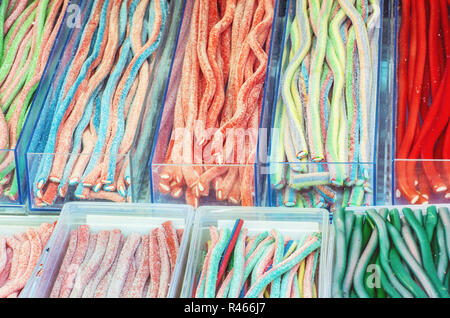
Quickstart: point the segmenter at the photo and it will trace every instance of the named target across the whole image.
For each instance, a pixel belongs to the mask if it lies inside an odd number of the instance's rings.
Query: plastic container
[[[383,25],[383,12],[386,1],[380,1],[380,22],[375,29],[372,42],[379,45],[373,49],[374,72],[373,77],[376,87],[369,111],[369,139],[372,145],[369,151],[369,161],[365,162],[360,160],[351,162],[315,162],[311,161],[299,162],[287,162],[280,158],[280,150],[276,147],[282,143],[282,132],[276,119],[277,109],[283,106],[283,101],[280,87],[286,68],[289,63],[288,59],[282,58],[278,66],[279,72],[275,93],[274,106],[271,121],[271,132],[269,144],[269,160],[268,171],[269,177],[268,188],[269,206],[303,207],[307,208],[314,207],[323,208],[330,207],[334,208],[334,203],[339,201],[344,194],[344,188],[350,190],[344,195],[350,195],[350,205],[374,205],[377,197],[376,169],[377,159],[378,114],[383,102],[380,90],[383,81],[382,76],[384,76],[383,59],[388,59],[388,55],[384,51],[388,43],[383,33],[390,31],[389,25]],[[358,187],[352,186],[332,186],[328,176],[323,177],[320,186],[326,186],[335,191],[334,198],[325,199],[325,195],[319,195],[324,191],[311,191],[311,188],[305,188],[295,181],[291,182],[292,186],[285,186],[287,173],[305,175],[304,171],[312,173],[336,170],[346,170],[348,175],[349,170],[357,171]],[[290,30],[289,26],[294,20],[297,1],[288,1],[288,18],[285,23],[285,30]],[[283,35],[281,57],[289,54],[291,45],[287,37],[288,35],[286,31]],[[302,189],[306,190],[301,192],[305,195],[299,194]],[[294,173],[292,167],[296,167]],[[280,182],[283,178],[285,181]]]
[[[392,56],[394,61],[394,65],[392,89],[394,93],[390,101],[392,102],[392,109],[390,118],[391,122],[391,138],[390,149],[391,153],[390,158],[390,169],[385,173],[391,177],[385,185],[386,190],[391,200],[386,202],[386,204],[391,203],[395,205],[410,204],[421,204],[424,202],[411,202],[407,200],[398,188],[397,183],[398,178],[397,171],[400,165],[406,165],[406,170],[410,178],[414,172],[418,184],[417,188],[423,193],[427,194],[428,198],[427,203],[433,204],[448,203],[450,198],[450,189],[443,191],[439,190],[436,192],[430,188],[427,190],[423,191],[424,187],[420,188],[420,184],[424,184],[424,180],[432,178],[440,177],[446,186],[449,187],[449,177],[443,170],[443,165],[450,165],[450,159],[408,159],[398,158],[396,154],[396,149],[399,145],[396,145],[396,131],[398,111],[398,68],[399,62],[398,41],[401,23],[401,4],[399,0],[395,0],[395,6],[393,11],[394,19],[395,40],[393,43],[393,49]],[[434,173],[428,170],[426,174],[423,167],[435,167]],[[427,38],[429,32],[427,27]],[[416,138],[412,144],[414,145]]]
[[[152,56],[153,69],[152,69],[148,86],[146,100],[140,117],[137,131],[131,149],[127,154],[117,155],[117,160],[128,163],[127,175],[129,184],[126,197],[119,200],[126,202],[150,202],[146,194],[148,179],[148,163],[150,159],[150,150],[152,146],[157,117],[160,112],[164,90],[163,83],[167,81],[169,74],[169,66],[173,53],[180,25],[181,16],[184,10],[185,1],[170,1],[168,17],[159,48]],[[43,138],[42,132],[38,131],[36,125],[31,140],[27,145],[26,158],[27,185],[29,197],[29,207],[31,214],[41,211],[58,213],[66,202],[81,201],[74,194],[76,187],[70,186],[64,198],[58,197],[53,205],[44,205],[36,201],[35,189],[34,185],[40,162],[44,160],[53,160],[55,153],[49,154],[43,153],[47,138]],[[41,93],[34,103],[39,110],[38,116],[42,122],[47,120],[48,109],[42,106],[48,104],[54,90],[66,67],[67,63],[75,52],[71,41],[76,38],[78,28],[73,28],[67,23],[63,23],[63,27],[56,41],[59,55],[54,55],[51,60],[54,65],[53,70],[45,72],[44,77],[55,77],[43,83]],[[68,158],[76,159],[82,156],[91,156],[91,154],[68,153]],[[72,5],[81,6],[84,2],[80,0],[73,0]],[[81,11],[80,21],[87,17],[85,11]],[[88,201],[107,201],[100,199],[92,199]],[[108,154],[99,154],[100,158]]]
[[[128,204],[98,203],[92,204],[85,202],[83,203],[69,203],[64,206],[56,227],[48,243],[46,252],[41,258],[38,266],[34,271],[32,278],[26,286],[26,291],[29,298],[45,298],[49,296],[57,276],[69,242],[70,231],[81,225],[89,225],[91,231],[120,229],[126,238],[130,233],[149,234],[152,229],[160,226],[163,222],[171,220],[176,228],[183,228],[184,232],[177,259],[177,263],[169,289],[168,298],[178,297],[181,286],[180,280],[184,272],[184,266],[187,256],[194,210],[188,206],[155,205],[147,204]]]
[[[319,250],[320,254],[316,284],[319,298],[328,298],[330,294],[330,289],[331,285],[327,278],[328,272],[330,271],[328,258],[333,257],[333,250],[328,247],[333,244],[333,237],[329,237],[329,212],[322,209],[252,208],[230,207],[201,207],[197,212],[193,227],[190,251],[186,267],[186,271],[181,297],[188,298],[194,293],[193,289],[202,269],[202,252],[206,243],[209,239],[209,227],[214,226],[220,228],[228,228],[232,229],[236,219],[244,219],[244,227],[248,229],[248,235],[250,236],[275,229],[285,235],[289,235],[293,239],[299,239],[301,234],[307,232],[320,232],[322,235],[322,244]]]
[[[29,228],[33,228],[37,229],[41,224],[46,223],[52,223],[57,221],[57,217],[53,216],[30,216],[8,215],[0,215],[0,235],[4,236],[8,236],[13,235],[17,233],[22,233],[26,232]],[[23,298],[27,296],[26,285],[20,294],[19,297]],[[46,248],[43,247],[43,255],[45,252]],[[32,280],[33,274],[29,279],[29,281]],[[11,211],[15,211],[12,208]]]
[[[263,97],[261,115],[257,140],[257,146],[256,159],[254,163],[246,163],[242,160],[235,164],[197,164],[187,165],[191,167],[198,167],[205,170],[216,167],[222,167],[240,169],[250,169],[253,176],[253,191],[254,195],[253,206],[266,206],[265,186],[267,173],[262,172],[267,162],[267,142],[270,129],[270,120],[272,112],[273,94],[276,81],[281,50],[281,42],[286,14],[286,1],[276,1],[274,17],[272,28],[271,43]],[[178,92],[181,76],[181,66],[183,62],[187,41],[178,41],[177,47],[172,65],[170,80],[167,84],[163,107],[158,124],[156,140],[153,146],[150,168],[150,192],[153,203],[186,203],[185,195],[176,198],[169,194],[162,194],[159,187],[160,183],[160,175],[164,168],[172,166],[177,167],[187,166],[186,164],[165,164],[165,158],[173,125],[173,114],[176,97],[173,92]],[[193,6],[193,1],[187,1],[185,13],[180,31],[179,38],[184,39],[189,29],[191,14]],[[211,189],[208,196],[201,196],[199,206],[212,205],[236,205],[228,201],[221,201],[216,198],[215,190]]]
[[[416,213],[422,212],[423,216],[427,214],[427,208],[431,205],[384,205],[382,206],[378,206],[356,207],[350,207],[346,208],[346,212],[353,212],[359,215],[366,215],[366,211],[370,209],[374,209],[378,212],[382,209],[386,208],[387,210],[397,209],[401,218],[405,217],[403,213],[403,208],[410,208]],[[328,280],[330,281],[330,284],[332,284],[334,272],[334,267],[335,261],[334,256],[329,259],[330,264],[329,276]],[[330,227],[330,238],[333,238],[333,242],[335,239],[335,226],[333,221]],[[335,253],[335,249],[336,247],[334,243],[333,245],[329,245],[329,253]],[[432,205],[437,208],[444,207],[450,208],[450,205],[440,204]]]
[[[15,149],[0,149],[0,159],[9,156],[13,156],[13,166],[8,170],[14,173],[12,178],[8,183],[8,188],[14,180],[17,185],[17,194],[8,195],[7,188],[0,185],[0,206],[7,207],[24,205],[27,197],[26,166],[26,149],[31,139],[36,122],[39,120],[39,115],[43,106],[39,101],[45,96],[48,83],[52,81],[56,69],[59,63],[59,58],[63,49],[65,41],[60,41],[56,40],[54,44],[46,64],[45,70],[37,88],[34,94],[33,100],[30,106],[16,145]],[[64,38],[64,27],[61,27],[56,39]],[[3,184],[4,175],[0,172],[0,184]]]

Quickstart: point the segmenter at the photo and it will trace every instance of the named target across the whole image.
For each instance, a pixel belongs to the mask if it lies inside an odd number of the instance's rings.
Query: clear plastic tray
[[[391,176],[385,186],[386,192],[391,200],[384,203],[391,203],[395,205],[400,204],[412,204],[401,193],[397,186],[397,173],[398,165],[406,165],[408,172],[415,171],[416,181],[420,184],[427,179],[427,175],[435,178],[440,177],[448,189],[445,191],[437,193],[432,190],[431,187],[427,190],[428,202],[424,203],[437,204],[449,203],[450,195],[450,186],[449,182],[450,178],[443,170],[444,165],[450,165],[450,159],[407,159],[397,158],[396,153],[396,134],[398,95],[398,41],[401,23],[401,8],[399,0],[394,0],[393,21],[395,33],[395,38],[391,55],[394,63],[392,75],[393,81],[391,84],[393,92],[389,101],[393,104],[390,112],[391,128],[390,134],[391,138],[386,140],[391,140],[390,147],[390,170],[386,171],[386,176]],[[423,167],[431,167],[435,167],[426,174]]]
[[[155,132],[156,121],[160,112],[164,90],[164,85],[167,81],[169,74],[169,65],[172,58],[182,15],[184,10],[185,1],[170,1],[168,18],[159,49],[153,55],[153,66],[147,92],[147,97],[141,114],[137,132],[130,152],[122,155],[117,155],[117,161],[128,162],[128,168],[126,172],[128,187],[126,197],[116,197],[124,202],[149,202],[147,191],[149,159]],[[45,145],[40,141],[44,139],[41,132],[34,127],[34,131],[30,132],[31,137],[25,146],[27,150],[23,160],[26,165],[28,198],[30,213],[42,211],[59,213],[64,203],[76,201],[87,201],[77,198],[74,194],[76,186],[70,186],[64,198],[58,197],[53,205],[45,205],[37,204],[34,186],[37,171],[42,160],[52,160],[57,153],[47,154],[43,153]],[[36,106],[39,110],[35,117],[42,121],[48,120],[47,116],[48,110],[42,106],[48,104],[54,90],[67,64],[60,61],[68,61],[74,53],[69,41],[75,37],[77,28],[71,28],[69,23],[63,22],[63,27],[56,41],[59,54],[54,54],[51,59],[52,68],[47,70],[44,74],[44,78],[50,78],[42,84],[41,93],[35,101]],[[76,159],[85,156],[89,157],[93,154],[68,153],[66,157]],[[79,0],[72,0],[72,4],[79,6],[83,2]],[[91,201],[108,201],[100,199],[92,199]],[[107,156],[109,154],[97,154],[101,157]],[[80,21],[86,14],[82,12]]]
[[[366,211],[370,209],[374,209],[378,212],[384,208],[388,209],[389,211],[393,209],[397,209],[401,217],[403,217],[403,208],[410,208],[416,212],[421,211],[423,215],[426,215],[427,209],[430,205],[385,205],[379,206],[353,207],[346,208],[346,212],[353,212],[359,215],[366,215]],[[333,278],[335,261],[334,257],[335,247],[335,243],[328,245],[329,250],[329,254],[333,256],[328,259],[329,263],[328,280],[331,286]],[[330,227],[330,236],[334,243],[335,238],[335,226],[333,221]],[[440,204],[433,205],[438,209],[440,207],[445,207],[450,208],[450,205]]]
[[[8,236],[13,235],[17,233],[22,233],[26,232],[30,228],[38,228],[41,224],[46,223],[53,223],[57,221],[57,217],[53,216],[30,216],[8,215],[0,215],[0,234],[4,236]],[[23,298],[27,296],[26,285],[18,297]],[[46,247],[44,247],[42,254],[45,254]],[[29,280],[30,281],[32,280],[33,274]]]
[[[370,150],[370,161],[366,162],[361,161],[349,162],[314,162],[310,161],[304,162],[284,162],[276,158],[279,153],[275,148],[280,142],[281,131],[275,120],[276,111],[282,104],[280,84],[287,62],[283,63],[282,58],[278,64],[279,74],[276,80],[275,96],[271,122],[271,132],[269,144],[269,160],[268,171],[269,177],[268,188],[269,206],[304,207],[311,207],[309,201],[317,199],[316,202],[312,202],[313,207],[333,207],[335,202],[339,200],[343,193],[342,187],[331,187],[337,193],[334,200],[325,200],[323,195],[319,202],[320,196],[312,196],[309,188],[305,188],[304,195],[300,194],[298,190],[303,188],[296,186],[290,187],[283,185],[287,182],[280,183],[279,179],[286,179],[286,172],[295,170],[289,167],[297,167],[298,173],[305,171],[313,172],[337,170],[360,171],[359,178],[361,185],[355,192],[349,204],[354,205],[370,205],[375,204],[377,196],[377,186],[376,179],[378,175],[376,166],[378,154],[377,148],[378,144],[378,124],[383,118],[378,119],[378,113],[382,118],[384,113],[381,113],[384,95],[381,91],[386,73],[383,67],[384,61],[389,59],[389,55],[385,52],[389,44],[385,35],[390,32],[390,25],[382,23],[384,17],[383,13],[389,5],[389,1],[380,0],[380,23],[376,26],[373,37],[373,42],[378,43],[378,50],[374,50],[376,54],[373,59],[376,63],[373,68],[376,72],[375,76],[377,88],[374,92],[375,96],[371,102],[369,137],[373,146]],[[288,19],[286,19],[286,31],[295,16],[296,1],[288,1]],[[287,35],[284,31],[281,47],[282,49],[281,56],[286,55]],[[321,185],[331,186],[330,182]],[[351,192],[353,187],[346,187]],[[364,189],[360,190],[363,182]],[[302,195],[307,200],[302,200]]]
[[[189,255],[186,267],[181,297],[188,298],[192,295],[195,282],[198,277],[202,267],[202,252],[206,243],[209,239],[209,227],[214,226],[222,228],[225,227],[232,229],[236,219],[244,219],[244,225],[248,230],[248,235],[254,235],[267,230],[268,231],[275,229],[286,235],[288,234],[292,239],[298,239],[300,234],[306,232],[322,232],[322,244],[319,250],[320,254],[318,273],[317,278],[318,298],[329,298],[331,285],[327,276],[330,269],[328,259],[333,257],[333,249],[329,249],[329,245],[333,245],[333,237],[329,236],[329,211],[321,209],[255,208],[229,207],[201,207],[197,212],[194,222]]]
[[[45,298],[49,296],[63,259],[68,245],[71,230],[75,229],[80,225],[89,225],[92,231],[120,229],[125,236],[133,233],[146,234],[166,221],[171,220],[176,228],[183,228],[184,232],[172,280],[168,293],[169,298],[178,297],[181,286],[181,281],[187,257],[194,211],[190,206],[181,206],[142,204],[128,204],[98,203],[92,204],[86,203],[69,203],[64,206],[52,236],[48,243],[46,253],[42,255],[39,266],[35,268],[32,278],[26,286],[26,295],[30,298]]]
[[[46,88],[53,79],[55,71],[58,66],[61,54],[65,46],[65,41],[56,40],[51,51],[42,77],[36,90],[22,129],[18,139],[15,149],[0,149],[0,159],[11,155],[14,157],[13,164],[13,169],[8,169],[15,173],[9,183],[15,181],[17,185],[17,193],[15,197],[9,196],[7,194],[6,188],[0,190],[0,206],[6,207],[24,205],[27,197],[26,166],[26,150],[32,136],[36,124],[39,118],[43,105],[40,101],[46,94]],[[59,31],[56,39],[64,39],[65,34],[62,26]],[[0,183],[2,182],[3,174],[0,178]],[[65,15],[63,25],[67,17]]]
[[[267,175],[263,170],[267,163],[267,142],[270,129],[270,122],[272,115],[273,93],[275,88],[281,49],[281,42],[286,14],[286,1],[276,1],[268,65],[266,77],[257,144],[256,160],[252,165],[243,163],[218,165],[198,164],[188,165],[192,167],[199,167],[205,170],[218,166],[237,169],[252,169],[254,194],[253,205],[258,206],[265,206],[267,197],[265,192]],[[186,203],[184,194],[178,199],[169,194],[162,194],[159,189],[160,175],[163,169],[168,166],[182,167],[186,164],[165,164],[165,158],[173,125],[173,113],[176,99],[173,93],[178,91],[181,75],[181,64],[184,58],[186,41],[178,41],[176,52],[172,64],[170,79],[167,84],[165,96],[163,102],[163,107],[158,124],[156,139],[153,146],[150,167],[150,192],[153,203]],[[208,196],[200,198],[199,206],[212,205],[234,205],[230,202],[218,200],[212,188]],[[189,27],[193,1],[189,1],[186,7],[185,14],[179,36],[181,38],[188,32]],[[178,73],[173,72],[178,68]]]

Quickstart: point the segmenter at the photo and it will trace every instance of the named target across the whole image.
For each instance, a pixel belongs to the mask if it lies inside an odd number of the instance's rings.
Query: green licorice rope
[[[335,252],[336,250],[334,273],[332,287],[332,294],[334,298],[343,298],[342,283],[344,278],[346,266],[347,254],[346,239],[345,216],[345,208],[338,208],[335,214],[335,237],[336,245]]]
[[[447,254],[449,258],[449,262],[450,260],[450,213],[448,209],[446,208],[439,208],[439,216],[444,226],[445,233],[445,237],[447,249]]]
[[[350,227],[345,227],[348,229],[354,228],[352,231],[348,230],[347,232],[352,232],[351,239],[349,246],[347,266],[347,270],[344,276],[344,279],[342,284],[343,294],[343,298],[348,298],[350,293],[351,287],[352,285],[354,272],[359,259],[362,247],[362,230],[363,216],[358,214],[355,218],[355,225]]]
[[[205,293],[205,298],[214,298],[216,294],[216,284],[220,260],[225,249],[230,235],[230,229],[225,229],[222,236],[219,241],[214,248],[211,255],[206,278]]]
[[[427,212],[425,220],[425,227],[427,235],[428,240],[431,242],[433,237],[433,234],[436,228],[436,226],[438,222],[438,218],[437,211],[435,206],[431,206],[427,208]]]
[[[6,10],[8,5],[8,0],[2,0],[0,6],[0,62],[2,59],[3,55],[4,37],[3,32],[4,34],[4,26]]]
[[[404,286],[417,298],[427,298],[426,294],[408,273],[408,271],[406,270],[396,249],[392,248],[390,251],[389,259],[393,269],[396,275]]]
[[[445,236],[445,232],[444,227],[440,219],[437,226],[436,236],[438,244],[439,251],[438,253],[437,270],[437,274],[441,282],[444,283],[445,275],[446,271],[448,271],[448,258],[446,246]],[[447,287],[448,289],[448,285],[444,285]]]
[[[355,290],[357,294],[360,298],[368,298],[373,297],[372,291],[368,293],[365,286],[367,283],[367,278],[364,278],[365,274],[367,274],[366,269],[374,254],[377,248],[378,242],[378,232],[375,230],[373,230],[369,240],[364,249],[362,253],[355,269],[353,280],[353,285]]]
[[[425,231],[422,227],[419,222],[414,215],[413,211],[408,208],[404,208],[403,211],[405,217],[415,233],[418,239],[419,244],[421,251],[424,268],[433,283],[433,284],[438,291],[441,297],[446,298],[450,298],[448,291],[439,279],[438,275],[437,275],[435,266],[433,262],[433,257],[431,253],[430,244]]]
[[[397,209],[393,209],[389,211],[390,222],[395,226],[398,231],[401,231],[401,221],[399,212]]]
[[[387,222],[387,228],[389,232],[391,239],[400,255],[405,262],[412,271],[428,295],[433,298],[439,298],[439,293],[434,286],[432,282],[425,272],[410,252],[399,231],[391,224]]]
[[[390,245],[389,238],[384,218],[379,215],[375,210],[372,209],[367,211],[368,215],[375,224],[379,234],[380,254],[380,262],[382,266],[383,271],[385,271],[386,275],[393,286],[396,290],[402,297],[411,298],[413,296],[400,282],[396,277],[389,263],[389,251]]]
[[[344,212],[345,218],[345,229],[352,229],[356,218],[354,212],[346,212],[345,214]],[[350,239],[353,231],[349,230],[347,230],[346,233],[346,246],[349,246]]]
[[[389,279],[384,271],[383,271],[381,263],[380,258],[378,258],[376,263],[380,281],[381,285],[381,288],[377,289],[377,298],[385,298],[384,292],[392,298],[401,298],[402,296],[392,285]],[[383,291],[383,293],[379,292]]]
[[[365,216],[364,215],[363,233],[363,235],[362,246],[365,247],[370,238],[373,228],[372,228],[370,223],[367,217]]]

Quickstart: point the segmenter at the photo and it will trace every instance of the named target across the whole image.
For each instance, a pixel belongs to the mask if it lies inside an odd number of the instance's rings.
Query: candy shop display
[[[31,223],[37,223],[38,221],[33,222],[25,217],[12,217],[5,219],[3,216],[0,220],[0,298],[16,298],[21,295],[22,291],[30,278],[37,263],[54,229],[55,223],[43,223],[39,225],[35,224],[31,225]]]
[[[38,160],[38,164],[29,175],[30,191],[32,195],[32,205],[38,207],[52,206],[59,198],[63,199],[67,196],[83,200],[105,200],[119,202],[132,201],[129,189],[131,181],[129,156],[138,128],[142,113],[148,111],[144,107],[150,83],[149,83],[158,50],[168,23],[169,5],[166,0],[139,1],[111,0],[80,1],[80,27],[74,30],[66,46],[63,61],[57,71],[59,75],[49,92],[31,141],[28,152],[41,154]]]
[[[450,213],[448,207],[429,206],[423,208],[393,207],[353,211],[350,207],[347,212],[340,208],[335,214],[333,222],[335,230],[335,254],[332,287],[332,296],[338,298],[384,298],[388,297],[397,298],[449,298],[450,278]]]
[[[21,0],[13,1],[3,0],[0,4],[0,139],[0,199],[4,201],[17,202],[19,194],[19,184],[21,177],[16,169],[16,149],[29,112],[32,101],[43,74],[53,46],[62,22],[69,0],[37,0],[33,1]]]
[[[272,26],[274,22],[276,3],[272,0],[248,0],[218,1],[196,0],[187,2],[190,12],[186,10],[182,29],[179,36],[179,46],[175,56],[173,69],[165,104],[159,134],[163,136],[167,135],[167,141],[156,150],[156,156],[166,158],[152,168],[154,190],[169,198],[181,199],[195,207],[199,206],[204,197],[214,196],[213,201],[236,205],[253,205],[255,198],[254,187],[255,171],[254,167],[267,68],[271,43]]]
[[[263,210],[245,209],[215,209],[207,207],[198,212],[193,231],[193,236],[183,290],[182,297],[208,298],[315,298],[326,295],[326,286],[323,272],[326,267],[326,261],[328,241],[327,212],[320,210],[300,211],[293,211],[291,216],[287,210],[277,212],[271,211],[266,214]],[[242,215],[243,219],[232,220],[235,215]],[[258,213],[264,218],[258,219]]]
[[[450,157],[450,130],[448,126],[450,111],[448,104],[450,97],[449,61],[450,53],[450,24],[448,2],[444,0],[416,1],[401,0],[398,13],[397,70],[397,93],[395,103],[395,109],[396,115],[394,161],[395,170],[393,190],[395,197],[395,202],[412,204],[437,203],[445,203],[450,197],[450,166],[448,161]]]
[[[367,1],[363,0],[352,1],[342,0],[311,1],[301,0],[290,2],[290,12],[285,31],[285,40],[281,74],[278,90],[278,99],[274,115],[270,154],[270,170],[271,206],[317,207],[356,206],[372,203],[373,182],[372,177],[374,157],[375,125],[378,84],[379,26],[381,14],[380,1],[376,0]]]

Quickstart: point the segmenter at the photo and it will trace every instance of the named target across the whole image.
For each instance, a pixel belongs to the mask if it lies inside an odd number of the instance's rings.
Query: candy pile
[[[183,52],[178,50],[177,55],[184,53],[183,63],[178,67],[181,79],[178,89],[168,94],[175,94],[175,110],[170,115],[173,119],[172,135],[166,153],[166,164],[159,173],[160,181],[158,185],[160,192],[178,199],[184,195],[188,204],[198,206],[201,197],[207,197],[210,193],[211,183],[215,190],[217,201],[228,201],[233,204],[254,205],[254,164],[257,142],[257,135],[260,118],[273,19],[274,19],[274,0],[238,0],[224,1],[194,0],[189,32],[186,36],[187,47]]]
[[[450,55],[450,23],[448,1],[442,0],[418,1],[401,0],[401,24],[398,39],[398,89],[396,139],[396,156],[398,160],[395,167],[396,175],[396,197],[405,199],[412,204],[425,204],[429,202],[440,202],[450,198],[450,164],[442,159],[450,160],[450,129],[448,125],[450,117],[450,108],[448,104],[450,97],[449,61]]]
[[[37,0],[33,1],[21,0],[14,1],[2,0],[0,4],[0,138],[0,150],[15,149],[36,90],[43,74],[49,56],[62,22],[69,0]],[[15,168],[15,160],[13,150],[6,153],[0,153],[0,198],[3,194],[13,201],[18,199],[18,183]]]
[[[273,298],[317,298],[317,293],[316,283],[319,251],[321,244],[321,235],[317,233],[306,235],[299,241],[285,237],[279,232],[274,230],[250,237],[247,236],[248,229],[243,228],[243,220],[237,220],[232,232],[228,229],[218,229],[214,227],[210,228],[210,240],[207,245],[207,250],[204,254],[202,270],[196,287],[192,296],[198,298],[256,298],[261,296]]]
[[[271,183],[274,206],[323,207],[334,206],[338,198],[337,193],[342,193],[342,205],[359,206],[372,201],[371,171],[370,166],[360,164],[373,162],[373,139],[376,104],[379,31],[377,27],[380,19],[380,5],[378,0],[366,1],[332,0],[316,1],[298,0],[292,2],[291,12],[287,25],[282,72],[271,143]]]
[[[418,297],[449,298],[450,278],[450,211],[446,208],[439,208],[439,213],[435,206],[430,206],[425,214],[420,210],[413,211],[409,208],[404,208],[402,218],[397,210],[380,209],[379,214],[375,209],[370,209],[364,214],[356,214],[352,211],[346,212],[341,208],[335,213],[334,221],[336,233],[335,266],[332,288],[333,297],[383,298],[388,297],[399,298],[403,297],[407,298]]]
[[[55,224],[43,223],[38,229],[29,228],[25,233],[17,233],[12,236],[5,237],[0,234],[0,298],[17,298],[25,286],[33,271],[39,259],[44,248],[54,229]]]
[[[153,57],[160,44],[168,13],[168,5],[166,0],[96,0],[94,1],[81,1],[82,18],[80,24],[82,28],[76,28],[67,45],[65,58],[61,63],[59,79],[53,83],[44,106],[29,149],[33,153],[43,153],[32,186],[36,207],[52,206],[58,197],[64,198],[72,188],[77,199],[100,199],[123,202],[130,199],[127,190],[130,184],[130,169],[127,155],[132,146],[146,98],[151,70],[154,61]]]
[[[90,226],[82,225],[71,232],[68,247],[50,295],[51,298],[120,298],[162,298],[167,297],[175,267],[180,244],[182,239],[183,230],[175,230],[171,221],[162,224],[162,228],[156,228],[148,235],[141,235],[134,233],[125,238],[120,230],[102,231],[95,233],[90,233]]]

